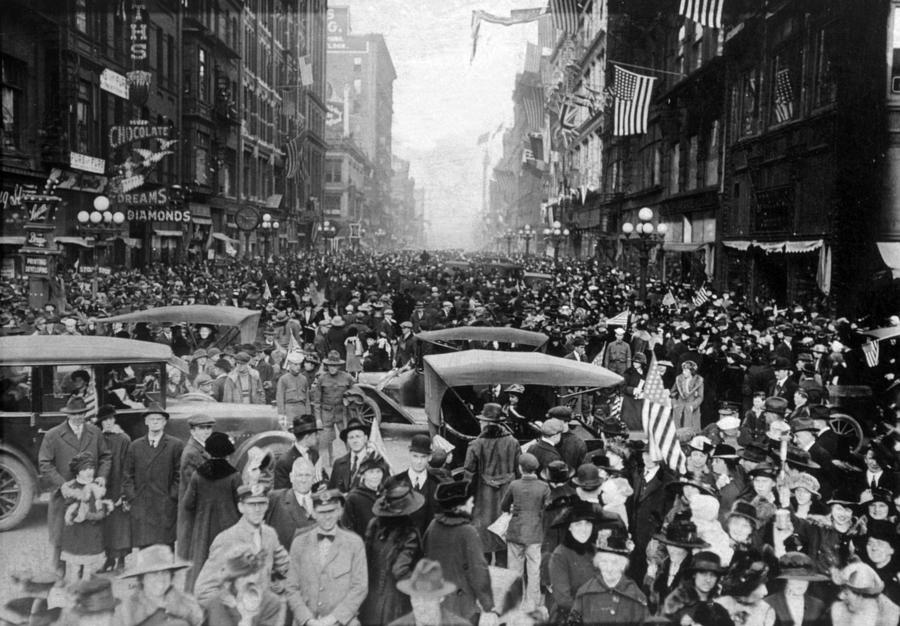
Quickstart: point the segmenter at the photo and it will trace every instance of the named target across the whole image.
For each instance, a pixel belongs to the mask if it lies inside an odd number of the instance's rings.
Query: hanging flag
[[[618,314],[607,320],[607,326],[616,326],[627,327],[629,322],[629,312],[630,311],[626,310]]]
[[[513,10],[508,17],[491,14],[481,10],[474,10],[472,14],[472,19],[471,26],[473,43],[472,48],[472,53],[470,61],[474,60],[477,50],[477,45],[481,22],[485,22],[507,26],[531,22],[538,20],[540,16],[546,13],[546,7],[540,7],[538,8]]]
[[[662,305],[666,307],[671,307],[677,305],[677,301],[672,292],[670,288],[665,295],[662,300]]]
[[[270,287],[267,280],[264,280],[264,290],[262,296],[264,301],[269,301],[272,297],[272,293],[270,289]]]
[[[694,308],[699,307],[708,302],[712,295],[711,291],[704,284],[697,292],[693,297],[692,301]]]
[[[574,34],[578,31],[579,11],[579,2],[576,0],[550,0],[550,8],[553,18],[554,27],[567,33]]]
[[[655,78],[636,74],[615,65],[615,72],[613,94],[615,99],[614,108],[614,127],[613,134],[619,136],[645,133],[647,129],[647,123]]]
[[[559,38],[559,33],[554,25],[554,17],[549,14],[544,14],[538,20],[538,44],[541,48],[543,54],[551,54]]]
[[[285,170],[286,170],[285,178],[293,178],[299,173],[303,171],[302,154],[301,135],[299,135],[287,143],[286,148],[287,158]]]
[[[679,10],[679,14],[688,18],[696,22],[705,27],[716,28],[722,28],[722,15],[724,0],[681,0]]]
[[[477,144],[480,145],[486,144],[490,139],[491,134],[490,132],[482,134],[478,137]]]
[[[880,355],[879,343],[876,341],[869,341],[862,345],[862,350],[869,368],[873,368],[878,366]]]
[[[530,42],[527,42],[524,63],[524,72],[529,73],[539,74],[540,72],[541,51],[540,47]]]
[[[528,130],[534,132],[539,132],[541,128],[543,121],[544,110],[543,105],[543,89],[539,86],[524,86],[522,100],[525,111]]]
[[[775,82],[775,96],[774,101],[775,105],[774,109],[776,120],[779,124],[793,118],[793,93],[789,68],[783,68],[776,73]]]
[[[668,467],[681,474],[686,473],[686,459],[677,436],[677,430],[671,415],[671,400],[668,392],[665,388],[657,366],[657,359],[653,355],[643,389],[642,426],[647,436],[649,453],[652,458],[665,462]]]
[[[376,416],[372,418],[372,423],[370,431],[368,444],[377,452],[388,466],[389,474],[392,472],[385,445],[380,429],[380,418]]]

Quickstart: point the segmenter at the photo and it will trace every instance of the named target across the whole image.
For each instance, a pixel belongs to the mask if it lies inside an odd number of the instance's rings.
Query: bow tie
[[[316,534],[319,541],[326,540],[332,541],[335,539],[335,535],[327,533],[320,532]]]

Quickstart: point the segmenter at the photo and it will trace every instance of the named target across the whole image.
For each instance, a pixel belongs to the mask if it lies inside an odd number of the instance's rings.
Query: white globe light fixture
[[[96,197],[93,201],[93,207],[101,213],[107,211],[110,205],[110,200],[105,196],[101,195]]]
[[[98,211],[92,211],[90,214],[90,222],[93,224],[100,224],[103,220],[103,214]]]
[[[87,210],[83,210],[78,212],[76,217],[78,222],[81,224],[87,224],[90,220],[90,214]]]
[[[624,234],[629,235],[633,233],[635,228],[633,224],[630,222],[625,222],[622,226],[622,230]]]
[[[641,221],[648,222],[652,220],[654,215],[652,210],[648,207],[642,207],[638,213],[638,217]]]

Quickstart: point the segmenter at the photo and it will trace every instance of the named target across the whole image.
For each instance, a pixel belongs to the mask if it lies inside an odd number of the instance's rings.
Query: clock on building
[[[239,209],[235,215],[235,223],[240,230],[245,231],[252,231],[256,229],[260,221],[259,213],[251,207],[244,207]]]

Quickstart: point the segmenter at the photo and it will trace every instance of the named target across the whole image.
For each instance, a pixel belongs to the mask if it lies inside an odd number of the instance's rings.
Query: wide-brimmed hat
[[[712,572],[718,574],[724,573],[725,569],[722,565],[720,556],[712,551],[703,550],[698,552],[693,555],[686,569],[689,572]]]
[[[109,578],[96,576],[89,579],[80,581],[71,586],[69,590],[74,597],[74,603],[71,609],[76,615],[83,615],[113,612],[120,602],[113,594],[112,587],[112,582]]]
[[[142,414],[140,418],[144,419],[150,415],[161,415],[168,420],[170,416],[168,412],[158,403],[150,403],[146,408]]]
[[[819,430],[812,419],[807,417],[798,417],[791,420],[789,424],[790,424],[791,431],[795,433],[805,431],[817,432]]]
[[[677,516],[668,525],[664,532],[654,534],[653,537],[661,543],[689,549],[703,549],[711,547],[708,543],[699,537],[696,526],[688,517]]]
[[[225,432],[213,431],[204,443],[204,447],[211,457],[218,458],[223,458],[229,456],[235,451],[235,447],[229,436]]]
[[[755,529],[759,525],[759,521],[757,515],[756,507],[750,503],[742,500],[738,500],[733,503],[731,510],[727,514],[726,519],[737,516],[742,517],[750,521]]]
[[[703,482],[691,476],[685,476],[680,479],[667,484],[666,487],[673,490],[678,489],[680,490],[683,486],[691,486],[697,489],[703,494],[716,496],[715,491],[711,485]]]
[[[133,555],[126,556],[126,570],[118,578],[127,578],[155,572],[180,570],[191,566],[191,562],[182,560],[176,557],[169,546],[161,544],[156,544],[142,549]],[[127,563],[128,559],[133,559],[130,565]]]
[[[775,578],[782,579],[790,579],[812,581],[825,581],[829,578],[817,572],[813,561],[810,557],[800,552],[788,552],[778,560],[779,570],[779,575]]]
[[[865,596],[878,596],[884,589],[884,583],[875,570],[864,562],[861,561],[850,564],[840,571],[838,581],[841,586],[847,588],[856,593]]]
[[[336,350],[332,350],[327,353],[326,358],[322,360],[322,364],[326,366],[339,366],[345,364],[345,360],[341,358],[339,352]]]
[[[816,470],[822,468],[819,464],[813,461],[808,451],[807,451],[795,446],[788,446],[787,451],[786,461],[788,465],[795,468],[810,469]]]
[[[814,497],[820,497],[820,484],[817,478],[805,472],[798,472],[790,479],[788,485],[791,490],[799,488],[803,488],[810,492]]]
[[[458,505],[463,504],[472,496],[470,481],[464,480],[459,481],[447,481],[439,483],[436,488],[434,496],[435,500],[444,507],[448,509]]]
[[[514,393],[519,395],[524,394],[525,390],[524,386],[520,384],[510,384],[505,390],[506,393],[510,394]]]
[[[598,534],[595,546],[596,551],[613,553],[625,556],[630,555],[634,548],[634,544],[625,528],[615,526],[608,529],[601,529]]]
[[[579,466],[573,479],[572,483],[581,488],[587,491],[591,491],[597,489],[601,486],[603,479],[600,475],[598,467],[592,463],[586,463]]]
[[[854,510],[858,507],[858,495],[855,489],[847,485],[839,485],[834,491],[831,497],[826,503],[827,505],[838,504]]]
[[[349,433],[353,431],[360,431],[365,434],[368,433],[369,429],[364,422],[357,418],[352,418],[344,428],[340,431],[339,435],[342,441],[346,443]]]
[[[331,319],[331,325],[334,327],[341,327],[345,326],[345,320],[340,316],[333,316]]]
[[[409,515],[422,508],[425,502],[425,497],[420,493],[414,490],[408,481],[400,479],[391,479],[385,486],[383,494],[374,502],[372,509],[373,514],[379,517],[397,517]]]
[[[748,474],[752,479],[759,476],[775,479],[778,473],[778,469],[770,461],[764,461],[749,471]]]
[[[714,450],[714,445],[710,439],[704,435],[696,435],[690,439],[687,445],[688,449],[699,451],[708,455]]]
[[[600,419],[598,426],[598,429],[605,434],[615,436],[627,436],[630,434],[630,430],[625,422],[622,420],[613,416],[608,416]]]
[[[71,396],[68,400],[65,406],[60,409],[61,412],[72,415],[75,415],[87,413],[89,409],[82,397],[78,396]]]
[[[780,396],[772,396],[765,399],[763,412],[774,413],[781,416],[784,416],[788,407],[788,401]]]
[[[746,597],[759,587],[768,581],[770,570],[769,566],[758,551],[754,550],[747,551],[736,551],[725,575],[722,579],[722,588],[723,594],[738,597]]]
[[[475,417],[480,421],[489,422],[501,422],[505,420],[505,418],[502,413],[502,408],[500,404],[494,403],[486,403],[483,407],[481,413]]]
[[[262,553],[256,553],[251,546],[243,545],[233,546],[226,556],[224,571],[224,581],[232,580],[253,574],[259,571],[266,564]]]
[[[540,473],[540,478],[548,482],[559,483],[563,483],[567,481],[575,474],[575,470],[571,468],[563,461],[559,460],[555,460],[550,462]]]
[[[322,430],[317,426],[315,416],[307,414],[292,418],[291,432],[295,437],[299,437],[308,433]]]
[[[396,588],[403,593],[412,596],[434,599],[441,598],[457,591],[457,586],[453,583],[445,580],[440,562],[423,558],[416,565],[409,578],[396,582]]]
[[[735,448],[728,444],[717,444],[711,455],[711,458],[730,459],[736,459],[740,458]]]
[[[764,461],[769,458],[769,451],[761,446],[751,442],[738,452],[739,458],[750,462],[759,463]]]

